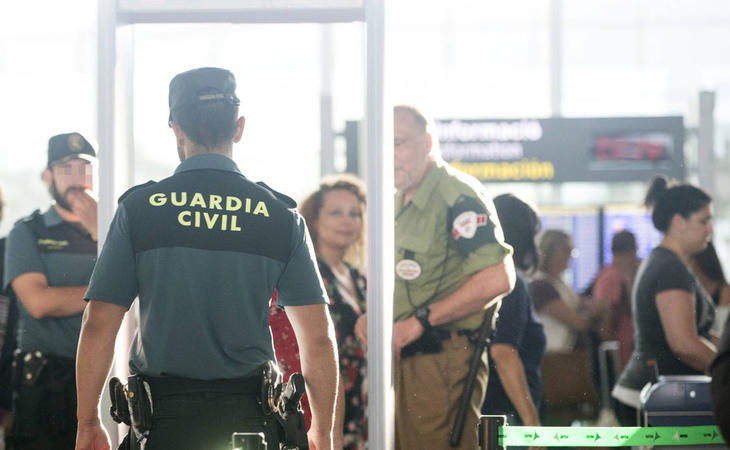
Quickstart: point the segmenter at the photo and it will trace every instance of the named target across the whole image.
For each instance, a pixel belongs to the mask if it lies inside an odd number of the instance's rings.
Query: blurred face
[[[555,246],[554,252],[552,258],[552,263],[554,268],[556,272],[560,273],[566,270],[569,266],[573,251],[573,246],[572,241],[569,239]]]
[[[71,209],[69,196],[74,196],[77,192],[87,190],[93,190],[94,186],[93,166],[91,162],[81,159],[73,159],[53,165],[49,170],[51,175],[49,188],[54,199],[58,205],[70,212]]]
[[[418,185],[427,171],[430,163],[431,135],[425,132],[416,122],[410,112],[396,111],[394,117],[394,176],[395,186],[398,191],[408,192],[414,190]]]
[[[328,246],[340,249],[346,249],[357,241],[362,231],[362,215],[361,206],[356,196],[347,190],[337,189],[324,193],[323,204],[316,222],[316,227],[318,246]]]
[[[691,254],[695,253],[704,249],[710,240],[713,232],[713,218],[711,205],[708,205],[703,208],[693,213],[686,219],[678,215],[677,227],[679,227],[678,234],[682,240],[684,248]]]

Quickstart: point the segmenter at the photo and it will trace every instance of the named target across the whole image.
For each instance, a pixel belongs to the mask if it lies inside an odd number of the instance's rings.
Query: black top
[[[540,406],[542,393],[541,361],[546,347],[546,338],[542,323],[536,315],[529,292],[522,277],[518,275],[514,290],[503,299],[499,312],[494,335],[490,343],[502,343],[511,345],[518,349],[518,353],[524,367],[526,378],[532,399],[536,407]],[[490,374],[485,400],[482,410],[482,414],[495,414],[516,413],[516,410],[505,392],[492,358],[489,358]]]
[[[663,247],[656,247],[647,259],[643,261],[638,271],[632,297],[632,308],[635,333],[635,349],[627,366],[619,379],[618,384],[631,389],[639,390],[648,382],[654,380],[655,370],[650,364],[650,360],[654,360],[659,375],[686,375],[701,374],[701,372],[681,362],[673,353],[669,346],[659,315],[656,303],[657,294],[670,290],[684,290],[694,295],[696,312],[695,321],[699,335],[707,339],[714,319],[714,307],[710,298],[694,275],[675,253]]]

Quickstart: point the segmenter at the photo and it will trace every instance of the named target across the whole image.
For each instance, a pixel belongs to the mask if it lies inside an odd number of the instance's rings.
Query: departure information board
[[[684,179],[685,174],[683,145],[685,132],[683,118],[678,116],[659,117],[560,118],[470,119],[439,119],[434,123],[443,158],[453,166],[483,181],[512,181],[527,182],[532,181],[565,182],[579,181],[596,182],[648,181],[657,174],[664,174],[671,178]]]
[[[636,236],[639,258],[644,259],[661,240],[661,235],[652,225],[650,213],[643,209],[631,206],[610,205],[605,207],[563,208],[546,207],[541,209],[542,230],[557,229],[564,231],[572,237],[574,251],[569,267],[564,275],[564,279],[577,293],[581,293],[591,284],[602,267],[612,262],[611,244],[613,235],[619,231],[628,230]]]
[[[541,214],[542,230],[557,229],[564,231],[571,236],[574,248],[572,258],[568,269],[564,275],[564,279],[576,292],[580,293],[588,287],[600,269],[600,259],[599,254],[602,246],[600,228],[599,208],[549,210]]]
[[[613,235],[619,232],[625,230],[632,232],[636,238],[637,242],[637,252],[640,259],[645,259],[654,247],[658,245],[662,237],[661,233],[655,229],[652,223],[650,213],[642,209],[636,208],[606,207],[603,212],[603,265],[609,265],[612,261],[611,244]]]

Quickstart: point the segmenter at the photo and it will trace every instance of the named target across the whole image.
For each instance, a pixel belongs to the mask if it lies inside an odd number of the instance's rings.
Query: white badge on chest
[[[421,266],[415,261],[411,259],[402,259],[396,264],[395,269],[397,275],[401,278],[408,281],[413,280],[419,277],[421,273]]]

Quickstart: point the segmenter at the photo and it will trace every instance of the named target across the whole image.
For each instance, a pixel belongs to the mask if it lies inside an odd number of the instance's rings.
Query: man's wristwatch
[[[420,323],[423,327],[425,332],[432,328],[431,324],[429,322],[430,309],[425,304],[416,309],[414,316]]]

